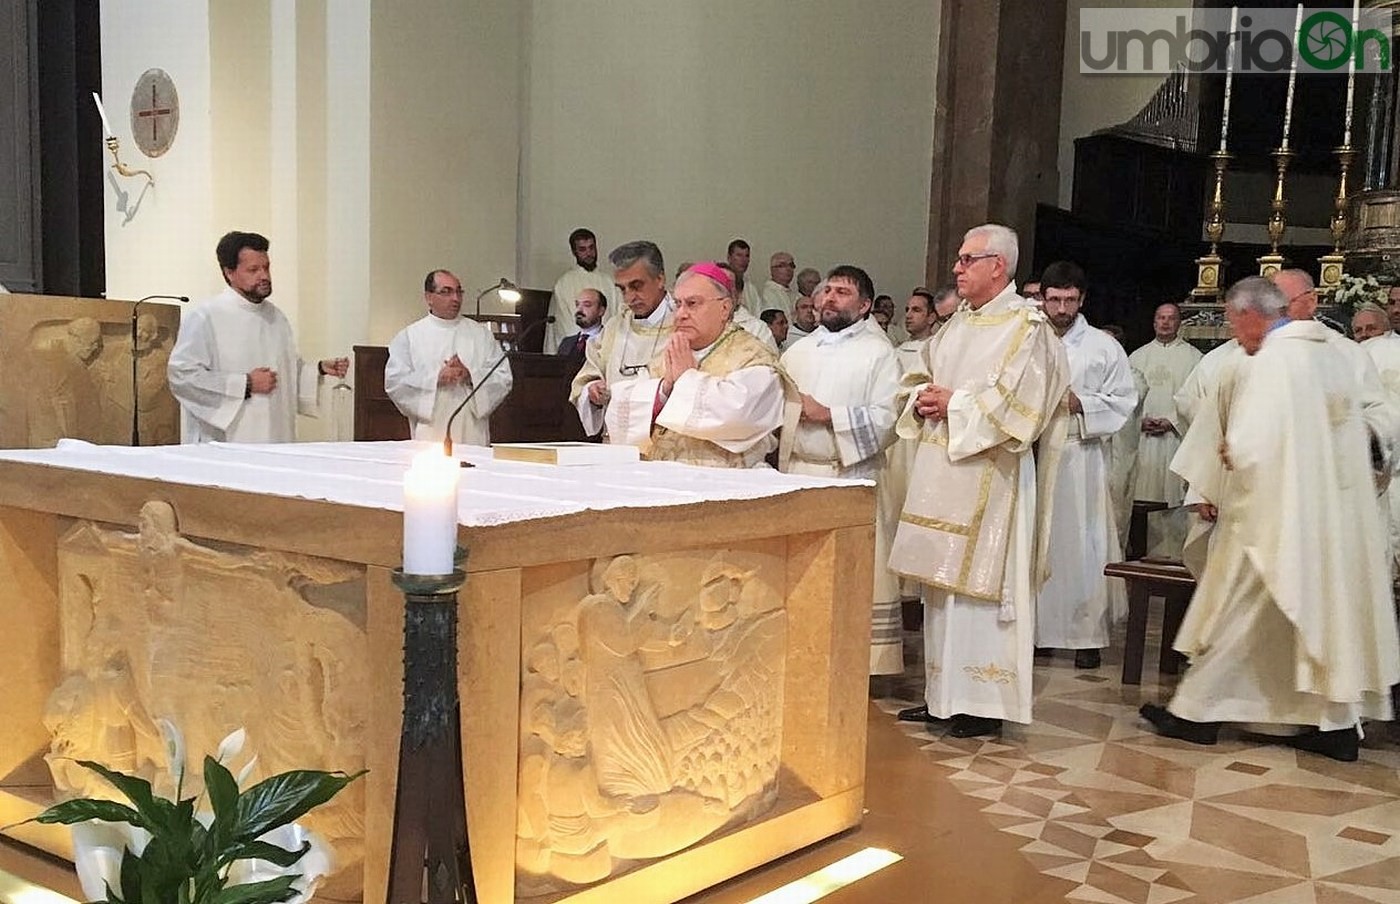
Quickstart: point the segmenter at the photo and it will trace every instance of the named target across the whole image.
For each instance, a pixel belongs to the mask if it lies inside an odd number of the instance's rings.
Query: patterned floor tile
[[[1035,662],[1035,724],[1007,726],[1001,739],[954,739],[943,726],[906,726],[905,735],[944,770],[954,788],[978,802],[982,818],[1017,840],[1021,855],[1042,873],[1075,883],[1065,900],[1117,904],[1400,904],[1400,732],[1388,726],[1371,727],[1359,763],[1339,763],[1226,728],[1216,746],[1202,747],[1156,736],[1136,712],[1142,702],[1170,699],[1173,678],[1162,684],[1155,672],[1155,639],[1150,635],[1143,685],[1123,686],[1119,679],[1119,653],[1110,650],[1100,671],[1077,674],[1068,656]],[[877,701],[887,714],[917,702],[922,664],[917,663],[897,686],[904,696]],[[911,648],[920,648],[919,636],[910,634]]]

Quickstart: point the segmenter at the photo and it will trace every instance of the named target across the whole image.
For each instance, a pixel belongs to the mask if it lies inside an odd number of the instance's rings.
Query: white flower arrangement
[[[1379,284],[1373,276],[1359,277],[1345,273],[1331,296],[1333,305],[1351,313],[1363,303],[1370,302],[1385,305],[1388,287]]]

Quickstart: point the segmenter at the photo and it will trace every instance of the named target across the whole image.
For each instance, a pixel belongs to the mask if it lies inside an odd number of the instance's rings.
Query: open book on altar
[[[548,442],[544,443],[499,443],[492,446],[495,459],[567,466],[630,463],[639,461],[639,448],[632,445],[580,442]]]

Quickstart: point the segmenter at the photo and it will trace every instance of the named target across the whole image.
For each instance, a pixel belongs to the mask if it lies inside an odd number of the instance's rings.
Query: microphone
[[[443,444],[444,454],[451,458],[453,452],[453,443],[451,435],[452,424],[456,417],[480,390],[494,373],[507,359],[510,353],[504,350],[499,358],[494,362],[481,379],[475,381],[475,385],[459,405],[453,410],[447,422]],[[544,318],[529,325],[514,339],[517,348],[532,331],[549,323],[554,323],[556,318],[551,314]]]
[[[188,303],[190,299],[186,296],[155,294],[146,296],[133,303],[130,322],[131,344],[131,375],[132,409],[131,444],[134,448],[140,446],[137,351],[137,323],[139,308],[143,302],[159,299]]]

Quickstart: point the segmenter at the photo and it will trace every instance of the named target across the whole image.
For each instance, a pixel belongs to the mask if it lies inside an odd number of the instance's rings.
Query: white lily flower
[[[226,736],[220,743],[215,758],[220,764],[228,764],[241,752],[245,743],[247,734],[245,728],[241,727]]]
[[[168,768],[178,787],[182,785],[186,767],[186,750],[183,735],[170,719],[161,718],[156,721],[163,740],[168,762]]]
[[[290,904],[303,904],[310,901],[320,880],[334,869],[334,854],[332,848],[321,836],[299,824],[293,823],[280,827],[262,835],[258,840],[270,843],[289,850],[297,850],[307,841],[312,846],[303,857],[290,868],[283,868],[263,860],[238,860],[229,866],[229,886],[264,881],[291,874],[301,874],[294,884],[298,894],[289,900]]]
[[[236,778],[236,782],[240,789],[244,787],[246,781],[252,773],[258,762],[258,756],[254,755],[241,769]]]
[[[143,829],[122,823],[106,823],[91,821],[70,826],[74,847],[74,862],[85,900],[106,900],[104,883],[120,893],[121,862],[126,847],[139,856],[151,839],[150,833]]]

